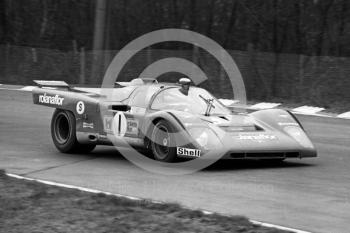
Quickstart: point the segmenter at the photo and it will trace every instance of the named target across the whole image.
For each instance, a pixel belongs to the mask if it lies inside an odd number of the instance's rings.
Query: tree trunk
[[[339,15],[340,20],[338,32],[336,44],[336,50],[337,50],[336,54],[337,56],[341,56],[343,55],[342,50],[342,44],[343,42],[342,37],[344,34],[346,22],[346,14],[348,10],[348,8],[347,4],[348,0],[343,0],[342,2],[340,16]]]
[[[93,60],[91,76],[90,82],[95,83],[99,73],[101,66],[103,63],[103,51],[102,51],[104,44],[104,31],[105,27],[106,5],[106,0],[97,0],[96,4],[95,15],[94,39],[93,42]]]
[[[179,16],[178,1],[176,0],[172,0],[172,6],[173,18],[173,22],[172,22],[174,27],[177,28],[181,26],[181,22],[179,22]]]
[[[41,9],[43,9],[41,25],[40,30],[39,38],[42,38],[44,35],[47,27],[48,21],[48,13],[49,9],[48,8],[48,4],[47,0],[42,0],[42,4],[43,8]]]
[[[278,0],[274,0],[273,5],[274,12],[273,31],[273,49],[275,57],[274,58],[273,70],[273,74],[271,90],[272,97],[277,97],[278,95],[278,90],[279,86],[278,79],[282,78],[278,76],[278,70],[280,63],[280,55],[283,50],[284,44],[287,37],[287,31],[289,19],[285,20],[285,24],[281,25],[282,30],[280,33],[279,28],[279,24],[278,9],[279,5],[278,4]]]
[[[323,16],[319,18],[321,18],[321,25],[319,34],[316,41],[316,54],[317,56],[321,56],[323,51],[324,38],[326,33],[327,28],[328,14],[329,11],[333,4],[334,0],[329,0],[323,9],[321,6],[320,15]]]
[[[215,5],[215,0],[210,0],[207,10],[207,13],[208,19],[206,23],[207,23],[206,32],[206,34],[210,39],[212,35],[212,30],[214,17]]]
[[[229,42],[232,35],[232,30],[235,24],[237,16],[236,17],[236,12],[238,4],[237,5],[238,0],[235,0],[231,9],[231,11],[229,21],[224,38],[224,48],[227,48]]]
[[[190,11],[189,9],[190,17],[190,30],[194,31],[196,27],[196,14],[197,16],[196,12],[197,8],[196,10],[196,0],[190,0]]]
[[[0,0],[0,43],[4,43],[6,41],[7,37],[7,19],[6,15],[7,15],[6,1],[4,0]]]

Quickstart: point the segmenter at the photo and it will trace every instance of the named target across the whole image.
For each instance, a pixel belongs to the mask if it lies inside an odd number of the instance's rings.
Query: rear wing
[[[70,89],[70,87],[66,82],[62,81],[57,81],[41,80],[32,80],[39,86],[37,87],[44,88],[42,87],[61,88],[65,88]]]
[[[71,88],[69,85],[64,82],[57,82],[53,81],[47,82],[45,81],[41,82],[37,82],[39,87],[32,89],[33,104],[43,105],[49,107],[68,110],[76,114],[76,108],[78,103],[83,102],[83,105],[87,106],[88,105],[94,105],[93,111],[96,111],[98,101],[95,94],[92,94]]]
[[[71,95],[69,94],[71,90],[70,86],[65,82],[63,81],[40,80],[33,80],[34,83],[37,84],[38,88],[33,89],[32,93],[33,97],[33,100],[34,104],[44,105],[50,107],[60,108],[65,109],[69,109],[71,104]]]
[[[155,84],[159,82],[155,79],[151,78],[137,78],[135,79],[134,79],[129,82],[115,82],[115,87],[119,87],[134,86],[138,86],[150,84]]]

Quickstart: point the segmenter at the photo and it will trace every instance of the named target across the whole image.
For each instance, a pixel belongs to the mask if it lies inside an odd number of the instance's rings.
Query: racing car
[[[228,108],[205,89],[191,85],[191,80],[183,77],[178,83],[163,83],[153,79],[138,78],[128,82],[118,82],[114,88],[83,88],[73,87],[62,81],[55,81],[35,80],[37,87],[33,91],[33,103],[55,108],[51,122],[51,135],[55,146],[63,153],[90,152],[98,145],[109,145],[122,146],[124,142],[135,148],[142,148],[150,151],[155,160],[166,162],[173,162],[181,158],[193,159],[205,156],[208,152],[225,151],[221,159],[265,159],[282,160],[292,158],[317,157],[316,150],[299,121],[291,112],[280,109],[271,109],[255,111],[250,113],[237,111],[233,108]]]

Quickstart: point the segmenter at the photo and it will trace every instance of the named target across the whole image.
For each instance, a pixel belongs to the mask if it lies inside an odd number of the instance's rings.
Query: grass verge
[[[46,232],[73,232],[77,233],[84,232],[151,232],[226,232],[255,233],[285,233],[286,231],[254,225],[245,217],[237,216],[224,216],[217,214],[207,215],[198,210],[188,210],[177,204],[159,204],[148,201],[135,201],[124,198],[109,196],[102,194],[94,194],[76,190],[46,185],[41,183],[8,177],[4,172],[0,170],[0,232]]]

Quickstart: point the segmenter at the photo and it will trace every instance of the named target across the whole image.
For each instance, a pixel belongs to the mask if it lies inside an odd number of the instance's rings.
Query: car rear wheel
[[[51,135],[54,143],[56,147],[60,152],[67,153],[74,153],[78,152],[85,153],[92,151],[96,145],[92,144],[81,144],[77,141],[76,136],[76,120],[74,114],[69,111],[62,110],[56,109],[53,115],[51,122]]]
[[[174,131],[173,127],[166,121],[164,120],[160,120],[155,126],[153,129],[151,137],[151,149],[155,159],[160,161],[167,162],[171,162],[175,161],[176,157],[176,147],[173,146],[176,145],[174,136],[172,134]]]

